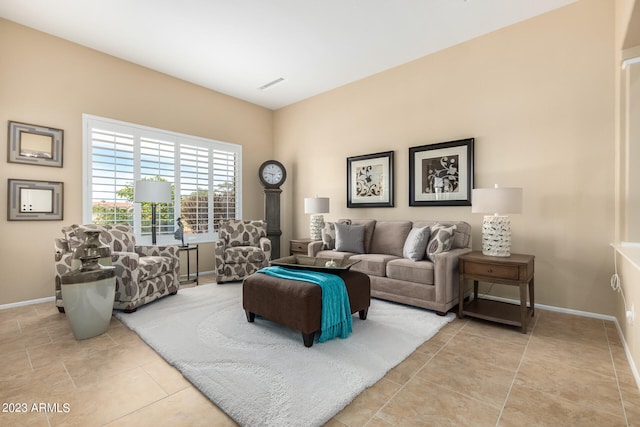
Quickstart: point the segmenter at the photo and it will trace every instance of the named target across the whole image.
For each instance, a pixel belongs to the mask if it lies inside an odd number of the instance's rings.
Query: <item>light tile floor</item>
[[[640,395],[615,327],[611,322],[541,310],[537,311],[526,335],[518,329],[475,320],[457,319],[445,327],[375,385],[366,390],[326,425],[337,427],[356,426],[640,426]],[[60,315],[52,302],[0,311],[0,426],[231,426],[236,424],[118,320],[113,319],[107,334],[76,342],[64,315]],[[201,276],[201,285],[214,286],[212,276]]]

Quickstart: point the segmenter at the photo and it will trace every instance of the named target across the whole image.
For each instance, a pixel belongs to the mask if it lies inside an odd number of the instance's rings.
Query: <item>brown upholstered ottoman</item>
[[[243,306],[248,321],[253,322],[256,314],[282,325],[301,332],[305,346],[310,348],[313,344],[315,333],[320,331],[321,326],[322,292],[320,286],[312,283],[278,278],[256,272],[243,280]],[[340,271],[338,275],[344,280],[349,298],[352,313],[359,312],[360,319],[365,320],[370,304],[370,281],[368,276],[362,272],[350,271]]]

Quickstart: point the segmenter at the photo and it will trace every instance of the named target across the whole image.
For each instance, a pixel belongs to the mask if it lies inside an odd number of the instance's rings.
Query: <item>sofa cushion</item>
[[[385,276],[387,263],[400,258],[396,256],[387,254],[355,254],[348,259],[353,260],[361,260],[358,263],[353,265],[351,269],[362,272],[368,275],[375,276]]]
[[[386,266],[386,274],[388,278],[411,282],[429,285],[434,285],[434,264],[428,260],[414,261],[404,258],[400,259],[390,260]]]
[[[336,251],[345,252],[364,253],[364,234],[365,228],[361,225],[352,225],[337,223],[335,224],[336,234]]]
[[[421,228],[412,228],[407,237],[403,249],[402,257],[417,261],[424,259],[426,251],[426,247],[430,238],[430,227],[426,226]]]
[[[436,254],[448,251],[451,249],[456,225],[445,226],[441,224],[437,224],[432,227],[431,235],[426,252],[428,258],[434,262]]]
[[[409,221],[377,221],[375,227],[371,243],[371,249],[366,253],[379,254],[386,254],[403,257],[403,247],[406,239],[411,229],[412,223]]]

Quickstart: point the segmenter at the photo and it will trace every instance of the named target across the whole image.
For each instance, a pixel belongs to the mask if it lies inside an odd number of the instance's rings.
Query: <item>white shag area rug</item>
[[[333,417],[366,388],[373,385],[454,317],[451,313],[443,317],[429,311],[372,299],[367,319],[362,322],[355,313],[353,320],[353,333],[346,339],[336,339],[306,348],[299,333],[259,317],[252,323],[247,322],[242,305],[241,282],[221,285],[209,284],[180,290],[177,295],[167,297],[142,307],[132,314],[117,312],[116,316],[180,372],[215,404],[242,426],[320,426]]]

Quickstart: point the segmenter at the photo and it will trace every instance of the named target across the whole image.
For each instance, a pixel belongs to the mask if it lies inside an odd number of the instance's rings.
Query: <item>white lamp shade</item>
[[[491,213],[499,214],[522,213],[522,188],[497,187],[497,184],[495,188],[472,189],[472,213]]]
[[[330,203],[329,198],[325,197],[318,197],[314,198],[304,198],[304,210],[305,214],[315,214],[330,213]]]
[[[171,203],[171,182],[155,181],[141,180],[134,183],[134,202]]]

